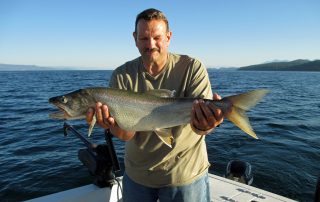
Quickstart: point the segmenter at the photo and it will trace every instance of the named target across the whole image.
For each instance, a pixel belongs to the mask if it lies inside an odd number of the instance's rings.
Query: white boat
[[[211,189],[211,201],[216,201],[233,202],[240,201],[238,202],[247,201],[272,202],[289,202],[294,200],[257,188],[212,174],[209,174]],[[29,202],[86,202],[90,201],[97,202],[118,202],[122,201],[121,178],[119,178],[120,188],[118,183],[114,184],[111,189],[109,187],[105,188],[100,188],[92,184],[80,187],[45,196],[26,201]]]
[[[121,183],[122,178],[117,178],[114,180],[114,171],[119,171],[120,168],[111,138],[112,136],[108,130],[105,131],[106,145],[97,146],[91,143],[87,140],[71,126],[66,123],[64,125],[64,132],[66,136],[69,130],[82,140],[86,145],[88,149],[80,149],[78,153],[79,160],[97,177],[94,184],[92,184],[68,190],[29,200],[27,202],[86,202],[90,201],[97,202],[113,202],[122,201],[122,188]],[[288,202],[293,200],[270,192],[247,185],[251,183],[253,178],[251,174],[251,167],[248,163],[240,161],[230,161],[227,166],[226,179],[213,174],[209,174],[211,189],[211,201],[216,201],[239,202],[245,201],[282,202]],[[112,184],[111,189],[109,186],[105,187],[107,185]],[[99,147],[101,149],[94,149]],[[96,186],[97,183],[100,187]]]

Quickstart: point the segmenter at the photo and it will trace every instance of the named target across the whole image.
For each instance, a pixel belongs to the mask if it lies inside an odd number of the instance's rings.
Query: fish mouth
[[[49,117],[55,119],[63,119],[68,120],[66,119],[71,119],[72,117],[68,112],[67,110],[57,103],[51,103],[53,104],[61,111],[54,112],[49,114]]]
[[[70,120],[81,119],[85,118],[85,115],[77,114],[72,111],[74,110],[67,110],[70,108],[68,108],[64,105],[60,103],[52,102],[50,103],[54,105],[61,111],[54,112],[49,114],[49,117],[53,119],[59,119]]]
[[[49,117],[53,119],[64,119],[66,120],[71,118],[70,115],[68,115],[64,110],[63,112],[61,111],[57,112],[56,112],[49,114]]]

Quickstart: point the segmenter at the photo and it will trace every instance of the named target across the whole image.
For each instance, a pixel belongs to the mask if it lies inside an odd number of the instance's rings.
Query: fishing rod
[[[100,187],[112,187],[117,181],[115,173],[121,171],[119,163],[112,139],[113,135],[111,134],[110,130],[106,129],[104,134],[105,136],[106,144],[94,144],[89,141],[79,132],[72,126],[65,122],[63,126],[64,135],[68,137],[68,132],[70,131],[78,137],[85,144],[86,148],[78,150],[78,157],[81,162],[87,167],[91,175],[95,176],[94,184]]]
[[[68,130],[69,130],[74,134],[81,140],[82,140],[87,148],[94,149],[98,146],[97,145],[92,143],[85,138],[84,138],[82,134],[77,131],[74,127],[65,122],[63,126],[64,136],[68,136]]]

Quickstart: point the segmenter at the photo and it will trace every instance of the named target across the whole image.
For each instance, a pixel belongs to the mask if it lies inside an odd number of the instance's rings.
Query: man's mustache
[[[155,52],[155,51],[159,52],[159,49],[158,48],[154,48],[150,49],[151,48],[147,48],[143,51],[146,52]]]

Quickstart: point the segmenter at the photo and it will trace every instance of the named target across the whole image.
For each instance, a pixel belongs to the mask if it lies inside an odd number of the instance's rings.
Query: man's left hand
[[[205,100],[199,99],[201,100],[195,100],[193,104],[191,118],[191,126],[196,133],[200,135],[205,135],[209,133],[216,127],[220,125],[223,121],[223,115],[222,111],[213,104],[211,103],[207,105],[204,101]],[[216,92],[213,96],[213,100],[221,100],[221,98]]]

